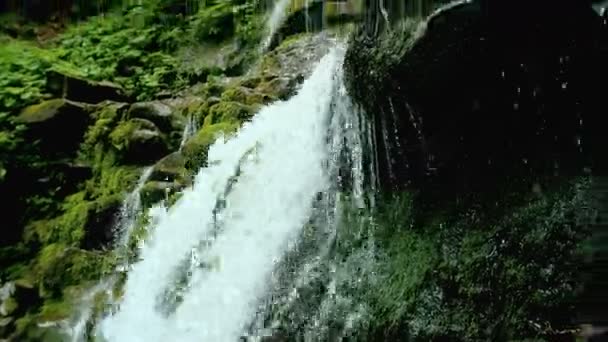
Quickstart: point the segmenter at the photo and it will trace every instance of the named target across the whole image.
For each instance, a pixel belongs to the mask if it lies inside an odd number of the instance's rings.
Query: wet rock
[[[90,103],[98,103],[106,100],[110,100],[120,102],[127,101],[130,99],[125,94],[124,90],[119,86],[113,83],[105,81],[93,81],[61,71],[56,70],[52,70],[47,73],[47,91],[55,96],[75,101]]]
[[[10,317],[0,317],[0,336],[4,337],[5,336],[9,336],[14,330],[14,318]]]
[[[187,182],[186,178],[187,172],[185,166],[186,161],[184,157],[181,152],[175,152],[168,155],[155,164],[151,175],[150,180],[170,182],[177,182],[182,184]]]
[[[258,107],[246,105],[235,101],[222,101],[209,107],[209,112],[204,121],[204,125],[214,124],[224,122],[242,121],[251,118],[256,111]]]
[[[19,316],[25,313],[25,311],[33,305],[39,303],[40,299],[36,290],[29,282],[17,280],[5,283],[0,289],[0,320],[2,317]]]
[[[112,229],[118,217],[123,200],[123,195],[116,195],[114,196],[110,196],[94,202],[90,207],[89,211],[88,220],[85,227],[85,235],[82,241],[81,248],[88,250],[99,249],[110,247],[115,237],[115,233]]]
[[[446,186],[458,188],[461,193],[495,184],[496,177],[521,179],[540,174],[581,174],[581,168],[601,161],[608,171],[608,161],[599,147],[608,144],[600,127],[600,113],[593,108],[602,108],[603,96],[594,84],[603,84],[608,76],[602,61],[608,57],[607,37],[602,35],[601,18],[590,9],[573,1],[562,1],[541,6],[509,2],[463,1],[437,12],[420,25],[401,25],[377,37],[370,37],[362,31],[348,49],[345,60],[346,83],[350,93],[374,119],[376,127],[381,179],[388,188],[413,184],[421,186],[443,179]],[[582,153],[577,136],[588,142]]]
[[[321,59],[329,50],[332,45],[332,42],[329,35],[325,33],[317,34],[304,34],[292,37],[286,40],[274,50],[265,54],[261,62],[254,70],[253,75],[257,75],[261,80],[256,88],[260,92],[283,99],[285,94],[291,95],[295,90],[312,71],[317,61]],[[266,92],[273,87],[269,87],[264,92],[260,86],[267,81],[279,82],[274,84],[275,87],[279,85],[280,93]],[[278,78],[281,81],[271,81]]]
[[[148,164],[159,159],[169,151],[169,146],[165,137],[153,122],[145,119],[135,118],[119,124],[110,135],[111,142],[114,146],[121,154],[123,162],[129,164]]]
[[[84,104],[63,99],[56,99],[43,102],[39,104],[30,106],[25,108],[16,119],[17,122],[27,125],[28,129],[27,135],[31,142],[38,140],[40,141],[39,146],[44,153],[59,153],[65,155],[71,155],[77,150],[87,128],[92,121],[91,117],[88,112],[90,108]]]
[[[182,130],[185,124],[182,116],[170,106],[160,101],[152,101],[150,102],[141,102],[132,104],[128,112],[128,116],[131,118],[140,118],[148,120],[152,122],[162,131],[167,133],[176,130]]]
[[[169,198],[169,196],[183,189],[183,186],[175,182],[155,181],[148,181],[144,186],[141,191],[142,205],[146,206],[150,206],[161,201]]]

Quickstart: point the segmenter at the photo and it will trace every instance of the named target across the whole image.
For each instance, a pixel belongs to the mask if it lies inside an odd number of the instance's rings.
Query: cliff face
[[[604,117],[603,92],[608,75],[603,61],[608,57],[608,27],[588,3],[568,1],[528,3],[505,1],[472,1],[451,4],[424,20],[410,18],[392,23],[390,28],[377,35],[368,27],[362,27],[352,40],[346,58],[345,67],[348,91],[373,119],[381,189],[399,199],[410,198],[413,214],[389,214],[395,209],[388,209],[386,215],[392,218],[386,244],[390,246],[402,244],[400,248],[436,267],[425,270],[403,264],[393,267],[395,277],[408,271],[424,273],[416,283],[396,280],[388,282],[386,289],[414,288],[401,307],[386,308],[385,314],[398,324],[392,328],[390,322],[378,329],[380,336],[388,331],[400,336],[407,333],[415,340],[505,340],[535,337],[550,340],[559,336],[571,338],[581,308],[576,298],[577,289],[587,286],[581,279],[581,248],[590,231],[586,224],[588,191],[579,192],[581,201],[546,211],[540,208],[566,193],[562,190],[572,180],[605,176],[607,163],[603,150],[607,142],[600,123]],[[536,267],[561,269],[539,284],[528,278]],[[555,251],[561,257],[548,263],[531,255],[553,255]],[[554,291],[541,302],[536,301],[549,287]],[[485,254],[490,263],[471,261]],[[597,253],[597,268],[605,254]],[[541,245],[551,245],[552,252],[542,249]]]

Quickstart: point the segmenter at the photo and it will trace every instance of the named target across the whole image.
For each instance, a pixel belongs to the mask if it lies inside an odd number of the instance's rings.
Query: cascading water
[[[181,151],[187,140],[195,134],[197,130],[197,125],[196,121],[193,116],[189,116],[187,119],[186,125],[184,126],[184,130],[182,134],[182,138],[180,143],[179,150]]]
[[[264,52],[270,45],[274,36],[281,25],[285,19],[286,15],[286,11],[288,6],[291,2],[288,0],[277,0],[269,17],[267,23],[267,35],[263,42],[261,46]]]
[[[142,209],[140,193],[143,187],[152,174],[153,167],[145,167],[134,189],[125,198],[122,205],[114,227],[114,232],[116,237],[115,246],[118,255],[121,259],[117,267],[117,271],[122,272],[128,268],[128,260],[127,256],[128,248],[128,244],[135,226],[137,218]],[[72,342],[78,342],[87,340],[93,311],[93,305],[95,298],[98,294],[111,291],[117,280],[115,275],[103,280],[96,286],[89,290],[81,299],[81,303],[74,323],[69,326],[68,333]]]
[[[123,299],[117,312],[105,318],[98,327],[98,334],[108,341],[158,341],[165,340],[188,341],[234,341],[246,333],[261,305],[273,290],[273,273],[284,259],[306,245],[312,246],[308,257],[332,250],[337,232],[333,223],[339,200],[339,177],[349,178],[355,192],[354,198],[363,199],[360,178],[363,166],[360,139],[346,154],[342,146],[349,141],[348,135],[357,136],[361,130],[346,123],[344,108],[336,116],[336,89],[341,89],[340,69],[343,49],[337,48],[324,57],[298,93],[288,101],[274,103],[264,108],[229,141],[221,139],[210,148],[207,167],[200,171],[192,188],[185,191],[181,199],[169,211],[159,206],[151,210],[156,222],[149,227],[151,236],[141,250],[140,261],[132,266],[125,286]],[[358,167],[352,169],[357,176],[340,174],[339,165],[345,158]],[[320,238],[307,239],[305,226],[311,221],[319,222],[312,233]]]

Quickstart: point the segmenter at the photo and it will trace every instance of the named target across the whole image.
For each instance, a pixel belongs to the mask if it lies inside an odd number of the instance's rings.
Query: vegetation
[[[530,338],[543,340],[564,334],[572,328],[573,306],[580,274],[577,265],[582,256],[581,242],[589,233],[580,223],[584,218],[586,179],[562,183],[544,196],[537,197],[520,193],[517,200],[493,213],[489,210],[475,210],[476,205],[472,205],[465,211],[455,208],[429,212],[421,208],[418,196],[406,192],[379,203],[376,236],[383,257],[379,265],[379,285],[365,295],[373,310],[373,330],[402,337],[407,336],[416,341],[433,341],[448,338],[454,341],[487,340],[503,341]]]

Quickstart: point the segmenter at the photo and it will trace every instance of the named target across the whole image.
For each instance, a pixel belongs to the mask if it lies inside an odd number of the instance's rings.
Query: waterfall
[[[116,238],[115,243],[115,247],[119,257],[122,257],[117,267],[117,271],[122,272],[128,268],[128,260],[127,255],[128,249],[128,245],[132,232],[135,227],[138,216],[142,209],[140,193],[143,187],[152,174],[153,167],[145,167],[142,172],[135,187],[124,199],[114,226],[114,231]],[[68,334],[73,342],[87,341],[88,336],[88,330],[93,314],[93,306],[95,298],[98,294],[111,292],[116,283],[117,279],[115,275],[103,280],[87,292],[80,300],[80,306],[74,321],[68,328]]]
[[[347,114],[336,99],[337,92],[345,92],[339,78],[343,48],[336,48],[323,58],[297,94],[289,100],[276,102],[265,107],[230,140],[219,139],[208,151],[209,166],[199,171],[192,188],[185,190],[179,201],[169,210],[162,207],[153,207],[154,222],[149,226],[150,234],[140,253],[140,261],[132,265],[124,290],[124,295],[117,311],[104,319],[98,327],[98,335],[109,341],[160,341],[165,340],[188,341],[235,341],[246,333],[260,306],[271,292],[276,269],[289,254],[306,244],[313,245],[315,250],[330,250],[337,233],[333,224],[321,225],[315,234],[326,237],[320,240],[302,238],[310,221],[329,222],[334,214],[320,216],[320,212],[335,211],[340,188],[347,181],[358,189],[355,197],[362,198],[361,183],[354,176],[339,173],[340,160],[348,159],[350,163],[358,165],[353,172],[360,175],[364,165],[359,143],[348,147],[353,150],[348,153],[336,146],[344,146],[348,135],[358,136],[359,128],[346,121]]]
[[[255,340],[268,336],[278,336],[280,340],[331,341],[347,338],[348,334],[367,318],[368,307],[359,296],[367,286],[373,286],[374,279],[369,277],[377,265],[373,237],[373,222],[370,209],[373,209],[376,169],[371,141],[371,125],[361,111],[350,100],[339,76],[330,104],[329,156],[326,168],[330,186],[315,200],[314,209],[296,244],[280,262],[273,273],[271,290],[259,306],[256,316],[248,330],[247,336]]]
[[[261,47],[264,52],[270,45],[274,36],[281,25],[285,20],[287,8],[290,3],[290,0],[277,0],[270,15],[267,22],[267,36],[263,41]]]
[[[182,138],[179,146],[179,150],[180,152],[183,148],[183,147],[189,138],[193,136],[197,131],[197,126],[195,118],[191,115],[187,118],[186,125],[184,126],[184,130],[182,134]]]

